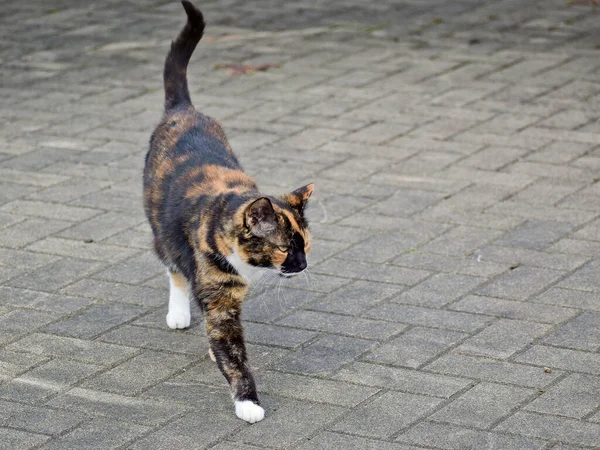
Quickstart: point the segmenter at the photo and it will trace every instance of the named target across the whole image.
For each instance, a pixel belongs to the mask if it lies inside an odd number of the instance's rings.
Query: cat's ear
[[[250,204],[245,211],[245,224],[251,234],[260,237],[265,237],[277,228],[277,217],[272,204],[270,200],[265,197],[261,197]]]
[[[315,184],[311,183],[307,185],[297,189],[290,193],[285,195],[284,197],[287,203],[295,209],[301,212],[303,209],[305,204],[311,195]]]

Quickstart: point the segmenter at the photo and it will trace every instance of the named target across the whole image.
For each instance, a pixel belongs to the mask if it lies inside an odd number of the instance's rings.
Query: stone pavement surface
[[[576,449],[600,447],[600,62],[599,13],[561,0],[246,1],[230,0],[201,2],[209,27],[189,69],[195,105],[222,121],[246,170],[257,179],[265,192],[276,194],[314,180],[317,187],[310,213],[315,236],[309,275],[281,285],[267,280],[255,288],[243,311],[247,338],[267,417],[253,426],[235,418],[225,383],[208,356],[201,316],[196,312],[191,330],[170,331],[165,324],[167,278],[149,249],[150,233],[141,208],[141,172],[148,138],[162,111],[161,70],[168,45],[185,21],[178,2],[105,0],[95,1],[0,1],[0,448],[13,449],[241,449],[271,448],[318,449]],[[278,64],[265,72],[233,76],[217,64]]]

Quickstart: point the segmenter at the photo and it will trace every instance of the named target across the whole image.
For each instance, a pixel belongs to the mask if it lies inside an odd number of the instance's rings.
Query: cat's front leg
[[[219,368],[229,383],[234,401],[236,415],[241,419],[251,423],[258,422],[264,418],[264,409],[260,406],[255,382],[248,364],[246,351],[243,336],[243,331],[240,321],[240,315],[239,304],[232,303],[232,298],[222,297],[211,300],[206,303],[205,318],[207,332],[212,353]]]

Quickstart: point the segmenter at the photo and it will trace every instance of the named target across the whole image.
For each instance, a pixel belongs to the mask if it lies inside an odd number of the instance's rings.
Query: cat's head
[[[275,268],[281,275],[289,277],[302,272],[307,266],[306,254],[311,250],[311,238],[304,212],[307,201],[312,193],[314,185],[310,184],[280,197],[261,197],[245,205],[241,219],[243,223],[241,230],[237,237],[237,246],[236,250],[242,261],[256,267]]]

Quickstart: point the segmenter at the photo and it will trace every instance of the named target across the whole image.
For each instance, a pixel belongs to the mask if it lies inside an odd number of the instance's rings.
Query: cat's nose
[[[300,272],[306,269],[307,265],[306,257],[302,254],[300,258],[297,259],[299,259],[297,268],[298,270],[298,272]]]

